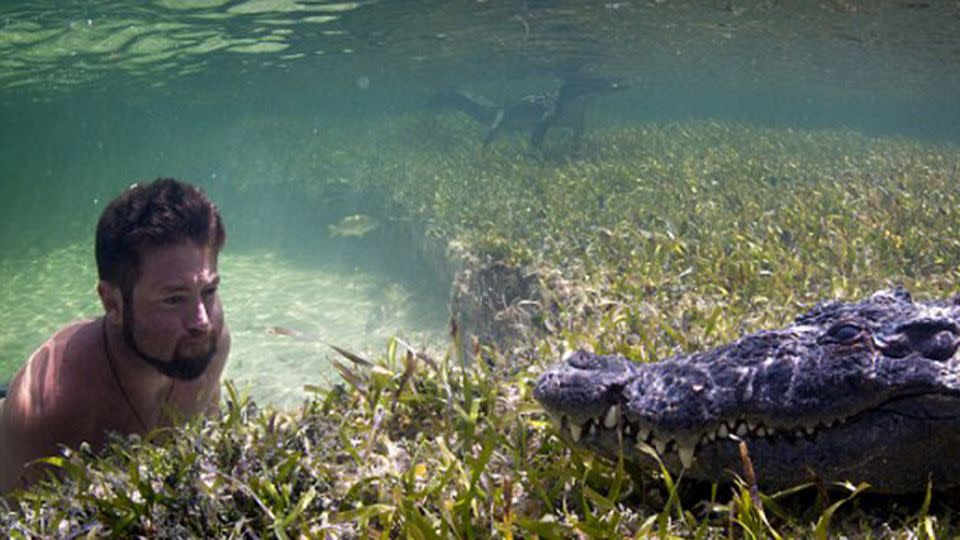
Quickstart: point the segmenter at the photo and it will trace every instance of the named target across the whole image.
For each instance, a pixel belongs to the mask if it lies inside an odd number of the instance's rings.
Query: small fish
[[[367,215],[361,214],[356,214],[342,218],[337,224],[328,225],[328,232],[331,237],[362,237],[379,227],[379,223],[375,219]]]
[[[298,329],[285,326],[273,326],[266,329],[268,335],[288,337],[298,341],[311,342],[319,342],[324,343],[323,338],[318,334],[313,332],[303,331]]]
[[[293,337],[302,337],[304,334],[300,331],[292,328],[281,326],[273,326],[267,329],[267,334],[271,335],[275,335]]]

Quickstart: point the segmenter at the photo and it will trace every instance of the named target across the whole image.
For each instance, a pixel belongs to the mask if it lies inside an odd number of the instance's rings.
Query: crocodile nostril
[[[908,339],[900,333],[895,335],[875,339],[875,344],[882,350],[884,355],[894,358],[903,358],[911,353],[911,345]]]
[[[951,331],[943,330],[933,335],[924,342],[920,349],[921,354],[925,357],[939,361],[943,361],[952,357],[958,348],[958,336]]]

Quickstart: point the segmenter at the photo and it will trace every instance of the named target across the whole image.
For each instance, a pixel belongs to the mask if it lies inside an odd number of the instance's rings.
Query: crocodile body
[[[651,448],[669,470],[697,479],[721,482],[743,472],[738,442],[746,443],[760,486],[777,489],[812,481],[869,483],[875,493],[923,492],[930,478],[935,489],[948,489],[960,484],[960,299],[916,303],[905,289],[883,290],[857,303],[822,302],[783,329],[756,332],[704,353],[674,356],[656,363],[638,364],[621,357],[577,352],[539,377],[534,396],[560,426],[564,437],[612,459],[622,454],[627,461],[656,468]]]
[[[530,131],[530,146],[540,150],[549,130],[562,127],[572,130],[572,145],[574,151],[578,150],[585,130],[585,111],[592,97],[601,94],[624,89],[626,85],[621,81],[602,78],[577,78],[565,82],[559,89],[545,93],[525,96],[507,106],[499,106],[488,99],[457,88],[449,88],[433,97],[429,104],[434,107],[457,110],[466,114],[476,121],[489,128],[482,142],[487,146],[502,134],[509,131]]]

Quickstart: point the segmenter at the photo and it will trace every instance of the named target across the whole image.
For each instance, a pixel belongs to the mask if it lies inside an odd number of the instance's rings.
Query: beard
[[[195,356],[187,356],[180,354],[179,347],[175,349],[173,357],[169,360],[164,360],[148,355],[138,346],[134,334],[134,320],[132,303],[124,296],[123,321],[123,337],[126,344],[133,351],[146,363],[163,375],[181,381],[191,381],[196,379],[204,373],[212,360],[217,350],[217,335],[212,332],[207,353]]]

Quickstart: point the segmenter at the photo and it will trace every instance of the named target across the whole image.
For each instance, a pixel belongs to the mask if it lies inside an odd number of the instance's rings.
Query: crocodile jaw
[[[683,471],[686,477],[707,481],[728,481],[743,473],[739,442],[745,443],[761,485],[774,489],[788,488],[810,481],[837,481],[853,478],[868,482],[875,493],[901,493],[922,490],[929,476],[938,490],[960,485],[960,396],[952,394],[919,394],[896,398],[847,418],[814,427],[798,427],[792,430],[769,428],[747,420],[738,421],[732,429],[724,423],[695,437],[685,433],[672,433],[640,426],[627,420],[619,406],[611,406],[605,414],[577,424],[571,417],[561,416],[557,424],[564,438],[613,460],[622,455],[625,461],[657,471],[659,461],[670,471]],[[903,459],[914,455],[917,460]]]

